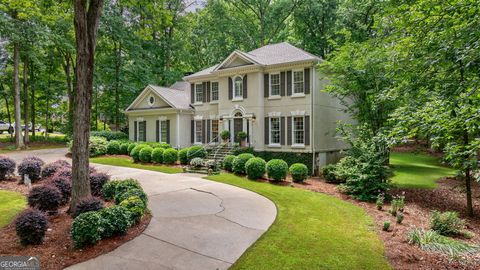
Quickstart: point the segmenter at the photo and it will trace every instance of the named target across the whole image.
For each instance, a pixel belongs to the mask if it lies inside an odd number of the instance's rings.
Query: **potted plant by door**
[[[246,142],[247,134],[245,132],[241,131],[237,133],[237,137],[240,142],[241,147],[246,147]]]
[[[228,143],[230,138],[230,132],[227,130],[223,130],[220,135],[224,143]]]

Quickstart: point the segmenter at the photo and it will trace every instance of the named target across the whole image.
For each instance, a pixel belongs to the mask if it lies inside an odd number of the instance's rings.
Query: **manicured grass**
[[[120,166],[125,167],[155,171],[160,172],[172,174],[177,173],[183,172],[182,168],[176,167],[172,167],[160,165],[149,165],[134,163],[131,159],[124,157],[98,157],[94,158],[90,158],[90,162],[95,163],[106,165]]]
[[[31,145],[27,148],[29,149],[17,150],[20,151],[27,151],[36,150],[49,149],[62,148],[66,147],[66,145],[60,144],[47,144],[45,145]],[[10,152],[17,151],[14,145],[12,145],[4,148],[0,148],[0,154],[8,153]]]
[[[10,191],[0,190],[0,228],[10,223],[12,219],[16,216],[16,214],[26,208],[26,199],[22,194],[15,192]]]
[[[436,187],[436,181],[441,179],[442,177],[455,175],[456,171],[455,169],[444,166],[440,163],[438,158],[424,154],[406,153],[393,152],[391,156],[390,162],[394,170],[394,175],[392,178],[392,184],[398,187],[405,188],[419,188],[430,189]]]
[[[266,233],[251,247],[242,256],[230,269],[377,269],[391,269],[384,255],[383,243],[376,234],[372,219],[367,215],[363,209],[355,205],[327,195],[290,187],[252,181],[230,174],[221,174],[207,177],[207,179],[232,185],[251,190],[270,199],[276,204],[278,211],[277,217],[274,223]]]

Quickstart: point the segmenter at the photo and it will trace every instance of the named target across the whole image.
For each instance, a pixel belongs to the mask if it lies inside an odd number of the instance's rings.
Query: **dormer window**
[[[243,81],[242,77],[238,76],[234,78],[234,98],[239,99],[243,98]]]
[[[196,84],[195,87],[195,103],[202,103],[203,101],[203,85],[201,84]]]

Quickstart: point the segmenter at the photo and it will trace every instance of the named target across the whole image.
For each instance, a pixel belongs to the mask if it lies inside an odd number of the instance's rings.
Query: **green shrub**
[[[139,158],[141,162],[148,163],[151,161],[153,148],[149,146],[142,148],[139,153]]]
[[[435,231],[442,235],[447,235],[445,236],[453,235],[457,235],[461,234],[462,230],[463,230],[465,225],[465,221],[459,218],[457,212],[452,212],[448,211],[442,213],[438,211],[433,211],[430,220],[430,228]]]
[[[131,214],[129,210],[123,207],[118,205],[114,205],[103,209],[99,211],[100,216],[102,217],[103,227],[102,237],[108,237],[119,234],[125,234],[133,223],[131,222],[132,220]]]
[[[159,164],[163,163],[163,157],[164,149],[159,147],[158,148],[154,148],[151,155],[151,159],[154,163],[158,163]]]
[[[184,148],[178,151],[178,158],[180,162],[180,164],[184,165],[188,164],[188,154],[189,148]]]
[[[93,157],[102,155],[106,154],[107,150],[107,145],[108,143],[106,139],[102,137],[98,137],[92,136],[89,139],[89,149],[90,157]]]
[[[204,160],[202,158],[196,157],[194,158],[190,161],[190,166],[195,168],[199,168],[203,166],[204,166]]]
[[[288,173],[288,165],[285,161],[278,159],[273,159],[268,162],[266,166],[266,170],[268,177],[276,181],[281,181],[285,179]]]
[[[149,146],[153,148],[161,147],[161,143],[157,142],[143,142],[140,144],[143,144]]]
[[[233,171],[237,174],[245,174],[245,165],[248,160],[255,157],[253,155],[248,153],[243,153],[245,154],[241,154],[235,157],[233,161]]]
[[[207,156],[207,152],[203,146],[192,146],[188,149],[187,156],[188,161],[191,161],[192,159],[197,157],[202,159],[206,157]]]
[[[295,163],[290,166],[289,171],[291,175],[294,182],[303,182],[308,176],[308,169],[306,165],[304,164],[299,163]]]
[[[131,189],[138,189],[142,190],[142,188],[140,184],[137,180],[133,179],[124,179],[126,180],[121,180],[111,181],[107,182],[103,187],[103,195],[106,200],[110,200],[114,199],[117,195],[117,194],[121,194],[126,192]]]
[[[123,155],[127,155],[129,152],[128,153],[128,148],[130,144],[127,142],[123,143],[120,144],[119,154]]]
[[[118,192],[115,197],[115,203],[118,204],[124,200],[132,196],[136,196],[140,198],[145,203],[143,204],[147,205],[148,199],[147,195],[144,192],[141,188],[131,188],[124,192]]]
[[[107,200],[113,200],[116,193],[116,188],[120,181],[110,181],[106,183],[105,183],[102,189],[103,197]]]
[[[248,153],[256,155],[253,147],[243,147],[237,146],[232,149],[232,154],[236,156],[237,156],[244,153]]]
[[[146,209],[146,206],[144,202],[137,196],[132,196],[120,202],[120,206],[125,208],[129,211],[130,211],[132,222],[133,224],[139,222],[144,214]]]
[[[261,151],[253,151],[253,148],[240,148],[236,151],[234,151],[234,154],[238,152],[246,152],[253,153],[255,156],[263,158],[267,162],[273,159],[280,159],[285,161],[290,166],[295,163],[301,163],[307,166],[309,171],[309,175],[311,175],[313,171],[312,168],[312,157],[313,159],[312,153],[303,153],[283,152]]]
[[[228,130],[224,130],[220,133],[220,137],[224,140],[225,140],[225,141],[230,139],[230,132]]]
[[[233,172],[233,162],[236,157],[235,155],[227,155],[224,157],[223,164],[223,168],[227,171]]]
[[[266,161],[261,158],[256,157],[249,159],[245,164],[245,170],[248,178],[254,180],[260,178],[265,174],[266,168]]]
[[[118,131],[91,131],[90,135],[93,136],[102,137],[106,139],[107,141],[116,140],[128,140],[128,135],[125,133]]]
[[[336,165],[334,164],[328,164],[322,168],[322,175],[325,180],[330,183],[340,183],[345,182],[335,176],[337,175],[335,173],[336,169]]]
[[[159,147],[166,149],[171,148],[172,148],[170,144],[163,142],[161,142]]]
[[[121,154],[120,153],[120,143],[117,141],[109,141],[107,145],[107,153],[111,155]]]
[[[237,135],[237,139],[240,141],[245,140],[247,137],[247,133],[242,131],[240,132],[238,132]]]
[[[103,225],[104,224],[103,219],[99,212],[95,211],[90,212],[82,213],[73,220],[71,227],[70,234],[75,247],[80,248],[90,244],[94,244],[100,240],[101,240],[102,234],[104,230]]]
[[[165,164],[172,164],[176,163],[176,162],[178,158],[178,151],[172,148],[171,148],[164,150],[163,160]]]
[[[383,228],[381,228],[385,231],[388,231],[390,227],[391,223],[389,220],[388,221],[384,221],[383,226]]]
[[[127,151],[127,155],[130,155],[131,151],[139,144],[135,143],[129,143],[128,146]]]
[[[135,146],[130,153],[130,155],[133,159],[135,163],[136,162],[140,161],[140,152],[143,148],[148,147],[148,146],[144,144],[140,144],[136,146]]]

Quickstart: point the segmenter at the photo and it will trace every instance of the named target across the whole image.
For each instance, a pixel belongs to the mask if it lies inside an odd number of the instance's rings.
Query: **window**
[[[271,86],[270,92],[270,96],[279,96],[280,94],[280,74],[271,74],[270,77],[270,88]]]
[[[234,83],[234,98],[243,98],[243,81],[242,77],[239,77],[239,76],[235,78]]]
[[[202,143],[203,141],[202,124],[202,120],[198,120],[196,121],[195,122],[195,143]]]
[[[301,117],[293,117],[293,144],[304,144],[304,118],[303,116]]]
[[[218,134],[219,136],[218,132],[219,120],[211,120],[211,138],[214,139],[214,142],[218,142],[219,141]]]
[[[219,97],[219,83],[217,82],[212,82],[211,87],[211,100],[214,101],[218,101]]]
[[[304,93],[304,72],[303,70],[301,71],[293,71],[293,93],[296,94],[300,93]]]
[[[149,102],[148,100],[150,106],[153,106],[155,102],[155,97],[154,96],[150,96],[149,98]]]
[[[195,87],[196,88],[195,91],[195,101],[196,103],[200,103],[203,102],[203,85],[201,84],[196,84]]]
[[[274,117],[276,118],[270,118],[270,144],[280,144],[280,138],[281,134],[280,127],[280,118],[278,117]]]
[[[160,121],[160,125],[159,126],[160,130],[159,135],[160,133],[160,139],[159,137],[160,142],[167,142],[167,121]]]
[[[139,121],[138,124],[138,141],[146,141],[146,123],[143,121]]]

